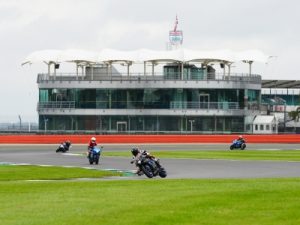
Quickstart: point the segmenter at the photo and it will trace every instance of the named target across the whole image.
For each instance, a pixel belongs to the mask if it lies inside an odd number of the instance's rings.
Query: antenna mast
[[[183,42],[183,34],[182,30],[177,30],[178,20],[177,14],[176,17],[174,28],[173,30],[169,31],[169,37],[170,49],[168,50],[172,50],[177,49],[181,47]]]

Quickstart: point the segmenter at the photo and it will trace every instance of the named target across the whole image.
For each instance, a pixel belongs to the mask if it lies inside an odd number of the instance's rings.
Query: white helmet
[[[96,139],[97,138],[93,137],[92,136],[91,141],[96,141]]]
[[[242,139],[244,137],[241,135],[238,137]]]

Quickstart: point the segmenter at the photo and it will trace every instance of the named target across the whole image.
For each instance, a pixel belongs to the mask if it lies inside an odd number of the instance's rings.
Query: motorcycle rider
[[[160,165],[158,161],[158,159],[154,158],[156,157],[150,154],[150,153],[145,150],[140,150],[139,148],[135,147],[133,148],[132,148],[131,152],[133,156],[133,159],[131,160],[131,164],[135,163],[136,166],[137,164],[137,163],[140,159],[140,157],[144,157],[149,158],[155,161],[157,166],[160,167]],[[136,174],[140,176],[140,175],[144,174],[143,173],[137,165],[137,169]]]
[[[57,150],[57,152],[60,150],[64,151],[62,152],[67,152],[71,146],[71,142],[68,140],[63,142],[62,142]]]
[[[68,151],[71,145],[71,142],[68,140],[62,143],[64,147],[65,150]]]
[[[89,142],[88,148],[87,157],[89,157],[93,148],[96,146],[97,146],[96,138],[94,137],[92,137]]]
[[[240,135],[237,140],[238,141],[242,143],[245,143],[245,140],[242,135]]]

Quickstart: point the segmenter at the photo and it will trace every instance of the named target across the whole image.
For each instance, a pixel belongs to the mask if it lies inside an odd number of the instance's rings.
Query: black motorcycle
[[[163,178],[164,178],[167,176],[167,172],[166,171],[160,164],[159,160],[154,160],[153,158],[145,156],[141,156],[136,162],[136,166],[139,168],[140,172],[138,175],[140,175],[145,174],[148,178],[152,178],[158,175]]]
[[[56,152],[60,152],[64,153],[68,151],[69,151],[69,150],[71,147],[71,142],[67,141],[62,143],[61,143],[57,149]]]

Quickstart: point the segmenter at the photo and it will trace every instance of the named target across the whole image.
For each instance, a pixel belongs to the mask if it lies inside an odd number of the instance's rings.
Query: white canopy
[[[211,62],[215,61],[229,63],[240,61],[262,62],[266,63],[269,57],[260,51],[258,50],[249,50],[241,52],[236,52],[229,50],[207,51],[199,51],[186,49],[182,49],[167,51],[157,51],[146,49],[141,49],[133,51],[122,51],[111,49],[104,49],[99,52],[93,52],[75,49],[59,50],[43,50],[34,52],[27,56],[22,64],[30,63],[43,62],[47,63],[72,62],[78,63],[83,62],[97,63],[106,62],[115,62],[119,61],[134,62],[161,61],[166,61],[189,62],[193,61],[202,62]]]
[[[257,115],[254,120],[253,123],[254,124],[269,124],[275,122],[276,122],[276,117],[273,115]]]
[[[68,49],[61,52],[58,57],[60,61],[65,62],[93,62],[97,61],[98,53],[89,51],[77,49]]]
[[[60,61],[59,56],[62,52],[61,50],[49,49],[50,50],[46,50],[36,51],[32,53],[27,56],[22,64],[23,65],[27,63],[37,63],[44,62],[48,64],[52,62],[58,62]]]

